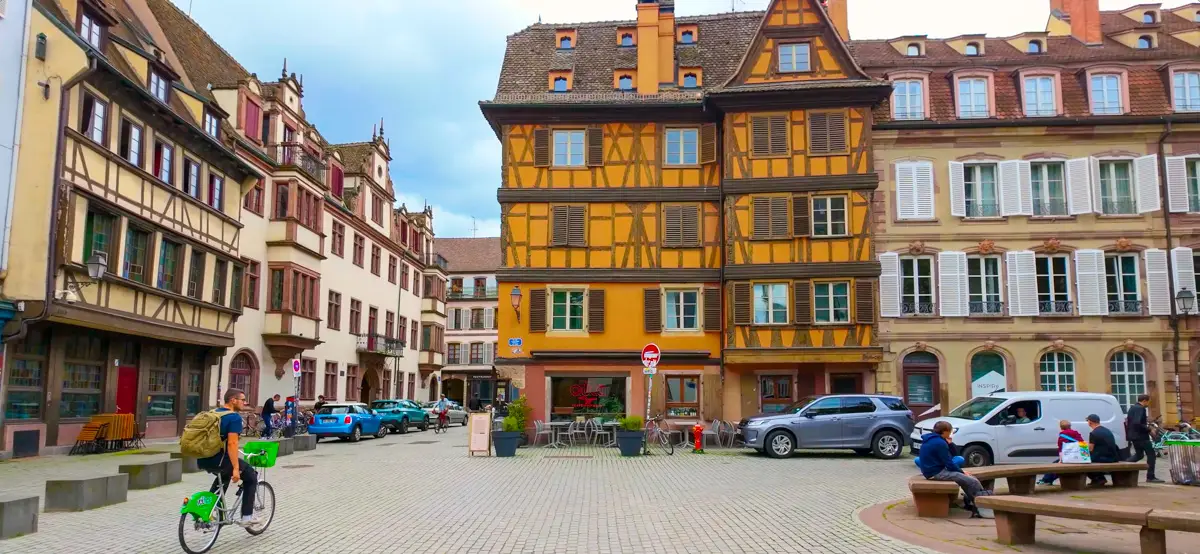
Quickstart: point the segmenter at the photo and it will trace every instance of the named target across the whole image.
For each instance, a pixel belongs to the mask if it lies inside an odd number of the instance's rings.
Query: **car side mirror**
[[[814,419],[815,415],[812,411],[811,411],[804,412],[803,416],[809,419]]]

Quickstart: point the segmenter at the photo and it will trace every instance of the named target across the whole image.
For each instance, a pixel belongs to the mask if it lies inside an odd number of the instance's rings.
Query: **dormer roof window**
[[[85,9],[80,14],[80,24],[79,32],[82,38],[90,45],[98,49],[100,48],[102,36],[105,26],[100,19],[96,17],[92,11]]]
[[[1037,40],[1032,40],[1028,43],[1027,52],[1030,54],[1039,54],[1043,53],[1043,46],[1041,41]]]
[[[1142,18],[1142,22],[1146,24],[1153,24],[1157,22],[1157,18],[1154,11],[1148,11],[1143,14]]]
[[[203,129],[205,133],[214,138],[218,138],[219,126],[219,119],[212,112],[205,110],[203,117]]]
[[[684,74],[683,85],[684,88],[695,88],[698,86],[698,82],[697,75],[693,73]]]
[[[553,82],[553,92],[568,92],[568,80],[564,77],[556,77]]]
[[[634,46],[634,39],[632,33],[623,33],[620,38],[620,45],[623,47],[629,47]]]
[[[1137,45],[1138,49],[1153,49],[1153,41],[1152,37],[1148,36],[1142,36],[1138,38]]]
[[[168,101],[168,95],[170,87],[169,81],[157,72],[151,71],[149,76],[149,80],[148,84],[149,90],[154,97],[165,103]]]
[[[689,30],[687,31],[683,31],[680,36],[680,42],[683,44],[691,44],[695,42],[695,36],[693,32]]]
[[[633,88],[633,80],[632,76],[628,75],[621,75],[618,80],[618,86],[619,90],[626,91],[631,91]]]
[[[921,56],[921,48],[919,44],[914,43],[907,45],[906,51],[906,55],[910,57],[916,57]]]
[[[965,48],[965,55],[970,56],[980,56],[979,45],[976,43],[968,43]]]
[[[573,49],[573,42],[571,36],[562,36],[559,41],[559,49]]]

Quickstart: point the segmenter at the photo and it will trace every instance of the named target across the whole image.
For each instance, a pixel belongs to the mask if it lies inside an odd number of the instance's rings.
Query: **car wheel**
[[[361,438],[361,428],[356,425],[352,430],[349,440],[352,442],[358,442]]]
[[[428,417],[425,417],[422,422],[420,426],[420,430],[423,431],[428,431],[430,422]]]
[[[378,439],[384,438],[388,434],[389,430],[388,426],[380,424],[379,428],[377,432],[374,437]]]
[[[881,431],[874,436],[871,451],[876,458],[883,459],[894,459],[899,457],[903,451],[903,441],[899,435],[892,431]]]
[[[961,454],[964,458],[966,467],[979,467],[992,465],[992,456],[983,446],[977,445],[971,445],[964,449]]]
[[[795,447],[795,442],[792,436],[788,433],[781,430],[777,430],[768,434],[765,441],[766,447],[764,450],[770,458],[785,458],[791,456]]]
[[[399,428],[399,434],[406,434],[408,431],[408,420],[406,416],[400,421]]]
[[[465,414],[462,419],[461,426],[466,427],[468,424],[468,419]]]

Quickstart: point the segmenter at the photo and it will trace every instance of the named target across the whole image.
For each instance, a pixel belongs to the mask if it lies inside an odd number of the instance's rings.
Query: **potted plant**
[[[502,431],[493,433],[493,442],[495,449],[495,453],[497,457],[513,457],[516,453],[517,446],[523,433],[522,428],[515,418],[511,414],[502,420]]]
[[[525,432],[527,428],[529,416],[531,415],[532,409],[528,404],[526,397],[523,396],[508,404],[508,417],[514,417],[518,426],[518,430],[521,434],[519,445],[524,446],[526,442]]]
[[[642,417],[638,416],[630,416],[619,419],[619,428],[616,432],[616,439],[618,447],[622,456],[637,456],[641,453],[644,436],[644,421]]]

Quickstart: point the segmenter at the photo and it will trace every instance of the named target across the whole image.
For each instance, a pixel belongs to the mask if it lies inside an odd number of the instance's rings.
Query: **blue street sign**
[[[508,347],[518,347],[523,346],[523,342],[522,338],[509,338],[508,341]]]

